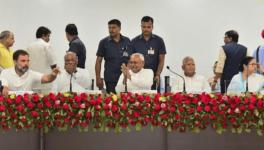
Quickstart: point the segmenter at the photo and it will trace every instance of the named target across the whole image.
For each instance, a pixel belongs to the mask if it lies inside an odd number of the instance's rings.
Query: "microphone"
[[[70,79],[70,90],[69,88],[71,94],[72,92],[72,80],[73,74],[71,74]]]
[[[165,67],[172,73],[175,75],[180,77],[181,79],[182,77],[183,83],[183,93],[186,93],[186,87],[185,83],[186,85],[184,77],[177,73],[171,70],[169,66]]]
[[[0,79],[0,94],[1,94],[3,89],[2,82]]]
[[[246,82],[246,94],[248,91],[248,67],[247,65],[247,69]]]

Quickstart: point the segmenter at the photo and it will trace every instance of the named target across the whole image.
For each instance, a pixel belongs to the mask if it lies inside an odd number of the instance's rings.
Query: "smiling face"
[[[129,61],[129,66],[128,64],[129,68],[133,71],[132,72],[136,73],[140,71],[144,66],[144,59],[143,61],[140,55],[132,55]]]

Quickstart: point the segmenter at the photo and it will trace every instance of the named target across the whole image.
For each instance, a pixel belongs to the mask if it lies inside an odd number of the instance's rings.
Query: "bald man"
[[[0,35],[0,73],[1,71],[1,70],[9,68],[14,66],[13,57],[13,50],[11,48],[13,45],[15,41],[14,38],[14,34],[11,32],[6,30],[6,31],[1,32]]]
[[[135,53],[133,54],[132,54],[129,61],[128,65],[127,67],[124,63],[121,67],[122,74],[121,75],[118,81],[118,83],[116,89],[117,92],[125,92],[125,86],[127,83],[127,89],[128,91],[139,90],[151,90],[151,87],[153,83],[153,79],[154,75],[152,70],[150,69],[145,69],[143,68],[145,63],[143,55],[139,53]]]
[[[72,92],[84,92],[89,89],[91,89],[91,81],[88,70],[80,68],[77,67],[78,63],[78,58],[75,52],[67,52],[64,58],[65,63],[64,64],[64,70],[59,74],[57,78],[54,82],[52,90],[54,92],[68,92],[70,91],[70,87],[72,88]]]
[[[186,92],[191,93],[197,93],[206,92],[210,92],[210,88],[209,84],[204,76],[197,74],[196,75],[195,69],[196,71],[194,59],[191,57],[186,57],[183,59],[182,66],[182,70],[184,71],[184,75],[183,76],[186,82]],[[172,84],[172,91],[175,92],[181,92],[183,89],[183,83],[182,79],[177,78],[176,80],[170,80],[172,81],[171,86]]]

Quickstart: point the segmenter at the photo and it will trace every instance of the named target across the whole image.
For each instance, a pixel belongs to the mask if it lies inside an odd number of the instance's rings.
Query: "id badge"
[[[127,52],[128,51],[124,51],[123,53],[123,57],[128,57],[129,56]]]
[[[154,48],[153,50],[151,46],[149,50],[148,51],[149,56],[150,55],[154,55],[155,53]]]

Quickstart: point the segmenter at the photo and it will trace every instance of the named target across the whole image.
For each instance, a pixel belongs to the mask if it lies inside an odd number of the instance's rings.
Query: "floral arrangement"
[[[245,94],[238,96],[229,96],[218,93],[214,94],[208,94],[204,93],[200,94],[169,93],[161,94],[143,94],[121,93],[117,95],[103,95],[99,94],[91,95],[83,93],[81,94],[58,93],[57,95],[51,93],[48,95],[29,94],[19,95],[11,95],[7,97],[0,96],[0,130],[7,131],[10,129],[25,130],[43,128],[45,132],[55,128],[61,131],[66,131],[71,128],[77,128],[81,131],[93,130],[106,132],[113,128],[117,133],[123,130],[130,131],[131,126],[139,130],[144,126],[148,126],[152,129],[159,127],[165,128],[169,131],[190,132],[198,132],[209,127],[214,129],[220,134],[227,130],[237,133],[256,131],[258,135],[262,135],[264,130],[264,118],[263,95],[253,94]]]

